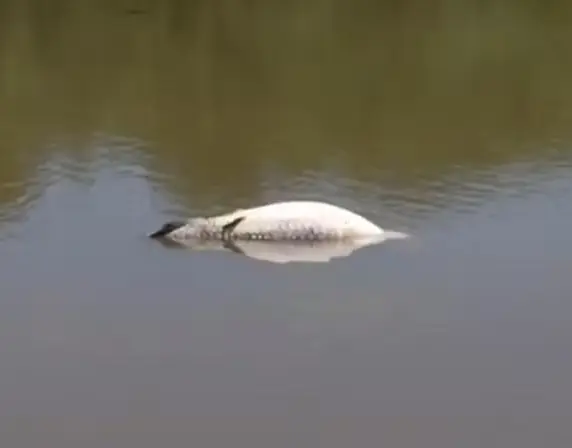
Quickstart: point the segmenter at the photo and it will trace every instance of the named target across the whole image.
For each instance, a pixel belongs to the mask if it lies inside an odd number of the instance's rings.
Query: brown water
[[[385,2],[316,0],[303,2],[157,1],[71,2],[0,2],[0,434],[2,447],[310,447],[567,448],[572,446],[572,100],[572,9],[564,2]],[[281,199],[321,199],[351,208],[387,228],[409,232],[413,238],[361,249],[325,264],[274,264],[227,252],[170,250],[145,237],[168,219],[212,213]]]

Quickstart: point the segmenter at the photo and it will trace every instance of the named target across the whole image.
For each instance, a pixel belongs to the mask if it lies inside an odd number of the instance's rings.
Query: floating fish
[[[296,261],[301,262],[327,262],[333,258],[346,256],[359,248],[391,239],[407,238],[408,234],[384,230],[365,218],[350,211],[327,203],[308,201],[291,201],[275,203],[253,208],[236,210],[230,213],[217,216],[192,218],[186,221],[170,221],[149,236],[167,244],[185,247],[195,250],[229,250],[252,258],[279,263]]]
[[[239,209],[227,214],[217,216],[193,218],[186,221],[171,221],[149,236],[153,238],[166,238],[176,241],[184,241],[190,239],[217,240],[245,240],[290,241],[302,240],[309,241],[338,240],[360,237],[370,237],[383,235],[384,230],[365,218],[355,213],[337,206],[321,202],[305,201],[288,201],[275,203],[248,209]]]

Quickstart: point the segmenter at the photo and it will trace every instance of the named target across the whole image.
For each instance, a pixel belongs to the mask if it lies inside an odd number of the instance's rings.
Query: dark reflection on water
[[[572,442],[571,280],[572,242],[569,235],[572,219],[571,8],[566,2],[437,2],[346,2],[330,0],[305,2],[171,2],[0,2],[0,433],[5,446],[99,447],[104,446],[257,446],[516,447],[569,447]],[[325,263],[269,263],[223,250],[169,250],[146,237],[167,219],[208,214],[290,198],[326,200],[362,213],[382,226],[412,234],[412,239],[364,247]]]

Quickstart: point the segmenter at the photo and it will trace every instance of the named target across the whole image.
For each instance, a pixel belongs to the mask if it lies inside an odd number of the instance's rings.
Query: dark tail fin
[[[172,232],[184,226],[186,222],[178,221],[173,221],[165,224],[158,230],[155,232],[149,235],[150,238],[161,238],[167,236]]]

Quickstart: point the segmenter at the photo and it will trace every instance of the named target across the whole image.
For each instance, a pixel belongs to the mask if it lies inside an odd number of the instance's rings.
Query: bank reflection
[[[155,2],[145,7],[145,14],[125,14],[124,8],[106,3],[60,1],[45,5],[27,2],[0,2],[0,61],[0,132],[0,184],[25,185],[34,179],[34,169],[54,153],[81,160],[91,157],[93,134],[100,132],[139,139],[149,172],[165,174],[162,187],[192,207],[258,202],[274,185],[310,181],[316,173],[333,173],[343,183],[356,182],[384,197],[387,191],[407,192],[405,199],[445,206],[451,173],[483,171],[487,183],[495,177],[495,167],[530,158],[542,159],[557,144],[569,152],[572,94],[568,86],[572,71],[570,55],[572,31],[565,19],[569,7],[537,9],[532,2],[503,2],[503,9],[476,8],[476,2],[465,0],[455,7],[444,3],[429,13],[417,2],[361,2],[351,7],[340,1],[293,2],[283,6],[273,2]],[[15,204],[17,195],[4,193],[5,200]],[[20,159],[33,168],[19,169]]]

